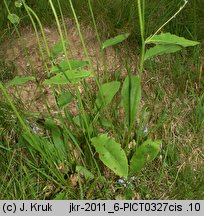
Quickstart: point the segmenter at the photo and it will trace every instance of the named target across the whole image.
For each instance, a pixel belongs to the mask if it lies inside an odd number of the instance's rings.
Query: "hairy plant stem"
[[[92,20],[94,27],[97,39],[100,46],[102,60],[104,68],[104,74],[106,82],[108,82],[107,66],[106,65],[105,52],[103,48],[102,47],[102,42],[99,35],[95,19],[92,8],[91,1],[92,0],[88,0],[89,9],[91,14]]]
[[[61,5],[59,0],[57,0],[58,5],[60,12],[61,17],[62,19],[62,23],[65,35],[66,41],[70,54],[72,58],[74,58],[73,54],[69,41],[69,39],[66,26],[64,16],[62,12],[62,10]]]
[[[145,22],[144,20],[145,0],[138,0],[138,11],[140,27],[141,43],[142,43],[141,50],[140,65],[139,76],[141,82],[142,80],[142,76],[144,65],[145,48],[145,35],[144,37],[145,31]]]
[[[15,24],[14,25],[15,31],[16,31],[20,40],[21,45],[26,55],[26,57],[28,61],[31,68],[31,70],[32,72],[35,77],[36,81],[38,85],[37,86],[38,89],[39,85],[39,84],[37,80],[37,75],[32,63],[32,62],[27,51],[26,47],[22,38],[21,34]],[[8,14],[12,14],[11,13],[5,0],[4,0],[4,4],[8,12]],[[46,98],[45,97],[46,106],[49,113],[51,113],[50,110],[50,108]],[[44,97],[44,95],[41,88],[40,89],[41,93]],[[30,106],[32,106],[32,102],[31,100]],[[25,6],[24,2],[23,0],[23,3]]]
[[[174,15],[169,18],[164,24],[159,27],[159,29],[157,29],[155,33],[146,39],[145,43],[148,43],[149,39],[150,41],[151,39],[152,38],[161,31],[163,27],[164,27],[173,19],[182,11],[187,4],[188,2],[188,0],[184,0],[184,3],[183,4]]]
[[[139,0],[137,1],[138,7],[138,12],[140,28],[141,42],[142,45],[141,46],[140,63],[139,74],[140,86],[142,86],[142,77],[144,66],[145,47],[145,0]],[[132,130],[134,128],[135,124],[135,122],[129,121],[132,123],[129,126],[128,130],[128,134],[126,148],[126,153],[128,150],[128,145],[130,141]],[[134,101],[133,107],[135,107],[136,103],[136,98]]]

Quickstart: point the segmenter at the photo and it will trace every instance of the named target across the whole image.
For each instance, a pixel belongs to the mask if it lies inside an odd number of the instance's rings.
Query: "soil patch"
[[[3,46],[4,53],[4,57],[6,61],[13,62],[15,65],[17,75],[22,76],[27,76],[33,75],[33,71],[35,72],[37,77],[41,80],[47,77],[47,72],[41,56],[39,50],[38,44],[34,30],[31,26],[27,26],[27,27],[21,30],[22,40],[20,40],[15,34],[12,40],[6,41]],[[23,103],[27,106],[33,111],[41,112],[45,112],[47,109],[44,102],[44,97],[41,95],[45,94],[49,104],[52,109],[56,110],[55,99],[52,92],[49,87],[44,87],[43,91],[40,91],[36,82],[29,82],[23,86],[8,89],[12,94],[16,94],[17,92]],[[101,58],[101,53],[99,44],[96,38],[95,33],[90,27],[84,26],[82,24],[81,28],[82,34],[92,63],[95,70],[102,76],[104,70]],[[75,23],[73,20],[67,19],[66,24],[70,48],[72,53],[69,52],[69,57],[78,60],[87,60]],[[115,71],[123,66],[122,58],[122,54],[111,48],[106,49],[106,62],[108,73]],[[54,45],[60,40],[60,38],[56,25],[53,25],[53,27],[49,27],[44,28],[44,30],[50,51]],[[22,45],[22,41],[30,58],[30,63],[26,56],[26,52]],[[64,56],[63,54],[60,58],[63,60]],[[43,42],[41,35],[40,37],[40,41]],[[125,73],[124,69],[122,69],[122,73]],[[44,46],[42,42],[43,50]],[[48,65],[50,67],[49,62]]]

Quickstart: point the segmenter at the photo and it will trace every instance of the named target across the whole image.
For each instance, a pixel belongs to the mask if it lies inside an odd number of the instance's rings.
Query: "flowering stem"
[[[161,31],[161,29],[165,26],[174,18],[181,12],[188,2],[188,0],[184,0],[184,3],[175,14],[166,21],[155,33],[146,39],[145,43],[149,43],[147,42],[152,39],[157,33]]]

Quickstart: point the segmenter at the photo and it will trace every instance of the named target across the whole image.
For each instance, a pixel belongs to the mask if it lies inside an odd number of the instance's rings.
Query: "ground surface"
[[[32,65],[31,66],[22,46],[22,42],[15,33],[10,39],[6,40],[2,48],[4,55],[4,59],[9,62],[14,62],[16,75],[21,76],[29,76],[33,75],[32,66],[37,76],[40,80],[44,80],[46,78],[47,74],[44,64],[40,56],[39,49],[34,29],[30,26],[22,29],[21,31],[23,42],[29,55]],[[39,91],[35,82],[30,82],[21,87],[17,87],[18,90],[14,90],[26,105],[33,111],[38,111],[42,112],[46,111],[46,108],[42,98],[42,92]],[[87,27],[81,26],[83,36],[90,58],[95,69],[102,75],[103,73],[103,65],[101,59],[101,54],[99,44],[97,40],[94,32],[91,28]],[[68,32],[68,36],[72,53],[69,57],[76,60],[87,60],[86,56],[83,49],[75,23],[71,20],[67,19],[66,22]],[[122,66],[121,57],[119,57],[117,52],[112,48],[108,48],[106,52],[106,62],[108,71],[113,71]],[[44,30],[50,50],[58,42],[60,41],[60,37],[56,26],[51,27],[44,28]],[[49,88],[50,87],[45,87],[44,92],[48,99],[50,106],[54,109],[55,105],[54,98],[52,93]],[[64,59],[63,53],[59,58]],[[40,40],[42,43],[42,38],[40,35]],[[13,92],[13,88],[9,90]],[[42,45],[44,47],[43,42]],[[32,104],[31,106],[30,101]]]

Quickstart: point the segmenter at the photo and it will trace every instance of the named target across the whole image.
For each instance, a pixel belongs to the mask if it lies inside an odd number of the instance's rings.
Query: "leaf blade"
[[[153,140],[147,139],[142,145],[138,147],[136,151],[133,155],[130,161],[130,171],[129,175],[132,176],[139,172],[144,167],[145,163],[145,162],[152,161],[155,159],[158,154],[160,150],[161,142],[162,144],[161,140],[151,141]]]
[[[73,96],[70,92],[66,91],[64,92],[62,92],[59,96],[57,100],[59,107],[62,108],[66,107],[71,101],[72,103],[73,97]]]
[[[122,34],[115,37],[109,39],[104,42],[103,41],[102,48],[103,49],[105,49],[106,48],[117,44],[120,43],[125,40],[129,37],[130,33],[124,33],[126,34]]]
[[[86,78],[91,76],[91,73],[89,71],[85,70],[69,70],[64,72],[58,73],[58,74],[54,76],[49,79],[47,79],[42,83],[47,84],[66,84],[71,82],[76,83],[81,80],[81,79]]]
[[[56,155],[59,160],[60,158],[60,162],[61,162],[65,159],[66,155],[66,151],[63,139],[61,138],[63,137],[62,132],[60,129],[60,128],[52,119],[48,118],[47,120],[46,118],[45,124],[46,128],[50,130],[52,135],[51,136],[53,144],[53,150],[55,150],[57,155]]]
[[[134,75],[130,75],[132,76],[127,76],[123,84],[122,91],[122,101],[124,109],[126,114],[126,118],[129,126],[133,124],[136,120],[138,111],[139,111],[139,106],[141,99],[141,83],[139,77],[138,77]]]
[[[50,70],[50,74],[54,73],[58,73],[63,71],[67,71],[70,70],[70,66],[71,68],[71,70],[75,70],[86,66],[87,64],[87,62],[86,61],[76,60],[70,60],[69,62],[65,61],[62,62],[56,65]]]
[[[91,141],[92,144],[95,148],[99,155],[100,160],[108,167],[112,170],[118,175],[126,178],[128,175],[128,163],[126,155],[120,144],[114,141],[114,139],[107,136],[107,134],[104,134],[97,137],[92,138]]]
[[[53,57],[57,57],[56,56],[64,51],[63,48],[64,45],[66,48],[66,42],[64,41],[59,41],[53,46],[52,51],[52,53]]]
[[[170,44],[179,45],[183,47],[194,46],[199,44],[199,42],[194,41],[183,38],[185,37],[180,37],[176,35],[169,33],[162,33],[158,35],[154,35],[154,36],[149,38],[146,42],[146,44],[151,44],[149,43],[158,44],[166,44],[166,45]]]
[[[179,45],[169,44],[168,45],[164,44],[159,44],[147,50],[145,54],[144,60],[146,60],[152,58],[152,57],[160,55],[173,53],[181,50],[183,48]]]
[[[12,86],[23,85],[29,81],[31,81],[35,80],[35,77],[31,76],[27,76],[23,77],[15,76],[17,77],[13,77],[15,78],[13,79],[7,83],[7,86]]]
[[[109,82],[102,85],[100,90],[102,91],[100,92],[99,92],[95,102],[95,107],[99,109],[104,107],[110,103],[111,103],[111,102],[113,98],[116,94],[118,91],[120,87],[120,82],[116,81],[111,81],[113,82]]]
[[[84,167],[82,166],[76,166],[76,171],[84,176],[86,180],[90,180],[94,179],[94,175],[88,170]]]
[[[20,20],[19,16],[15,14],[8,14],[8,17],[7,17],[12,24],[19,24]]]

